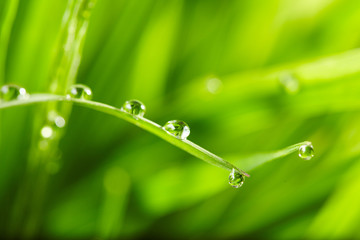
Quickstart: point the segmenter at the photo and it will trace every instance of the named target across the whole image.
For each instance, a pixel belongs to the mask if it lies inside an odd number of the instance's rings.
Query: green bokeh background
[[[263,165],[249,172],[251,176],[240,189],[233,189],[227,184],[228,172],[205,163],[127,122],[92,110],[74,106],[60,140],[52,145],[49,158],[54,165],[47,177],[30,186],[32,195],[18,195],[28,180],[38,177],[27,173],[28,161],[42,155],[34,147],[40,132],[36,119],[45,118],[37,105],[0,110],[0,234],[9,237],[60,239],[133,239],[155,237],[163,239],[360,239],[359,223],[360,219],[360,49],[360,4],[358,0],[224,0],[97,0],[91,15],[76,81],[88,85],[93,91],[95,100],[119,107],[127,100],[134,98],[143,101],[147,108],[146,117],[160,124],[173,119],[185,120],[191,127],[190,140],[226,159],[235,160],[242,156],[276,150],[307,139],[313,143],[316,156],[310,161],[303,161],[294,154]],[[0,61],[0,83],[15,83],[25,87],[30,93],[49,92],[54,56],[61,27],[61,21],[68,3],[64,0],[20,0],[11,29],[8,44],[2,46],[5,61]],[[291,94],[286,92],[279,79],[288,72],[299,82],[299,91]],[[0,27],[4,28],[7,10],[14,0],[0,0]]]

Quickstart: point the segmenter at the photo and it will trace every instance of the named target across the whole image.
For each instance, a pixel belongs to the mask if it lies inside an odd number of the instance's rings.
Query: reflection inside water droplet
[[[14,84],[9,84],[2,86],[0,90],[0,99],[3,101],[9,101],[17,99],[24,99],[28,98],[29,95],[28,94],[26,91],[26,89]]]
[[[122,110],[126,112],[135,116],[138,116],[143,117],[145,113],[146,109],[144,104],[141,102],[137,100],[127,100],[123,105],[121,109]]]
[[[306,144],[299,147],[299,157],[305,160],[310,160],[314,155],[314,150],[312,145],[310,144]]]
[[[76,84],[72,86],[71,87],[67,96],[70,98],[74,98],[78,99],[89,100],[92,98],[92,93],[91,89],[87,86],[82,84]]]
[[[163,127],[164,130],[170,134],[180,139],[186,139],[190,134],[190,129],[188,125],[183,121],[179,120],[170,120],[172,121],[168,121]]]
[[[245,178],[245,176],[235,169],[232,169],[232,170],[229,176],[229,182],[230,186],[235,187],[233,188],[238,188],[242,186],[244,182]]]

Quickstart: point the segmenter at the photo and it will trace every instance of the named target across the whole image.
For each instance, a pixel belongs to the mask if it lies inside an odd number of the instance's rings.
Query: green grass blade
[[[8,48],[8,45],[10,37],[11,31],[16,15],[19,1],[17,0],[10,0],[6,3],[7,7],[5,13],[4,18],[0,27],[0,79],[0,83],[3,83],[5,78],[5,65]]]
[[[107,114],[112,115],[127,121],[157,136],[179,148],[203,160],[208,163],[227,170],[230,171],[234,168],[237,169],[245,175],[249,177],[249,175],[232,164],[188,140],[181,140],[172,136],[163,130],[161,126],[154,122],[145,118],[138,117],[136,118],[129,114],[115,107],[99,102],[75,99],[69,99],[64,96],[48,94],[33,94],[29,99],[23,100],[19,100],[7,102],[0,104],[0,109],[31,104],[49,102],[70,102],[102,112]]]
[[[256,168],[268,162],[281,158],[298,151],[300,146],[305,145],[311,145],[311,142],[306,141],[295,144],[280,150],[267,153],[261,153],[239,158],[235,161],[231,161],[234,165],[239,166],[241,165],[244,169],[251,170]]]

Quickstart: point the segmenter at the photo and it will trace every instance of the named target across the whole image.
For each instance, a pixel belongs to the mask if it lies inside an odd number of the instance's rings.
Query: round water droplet
[[[303,145],[299,147],[299,157],[305,160],[310,160],[314,155],[314,150],[312,145],[310,144],[305,144],[307,145]]]
[[[51,110],[53,111],[48,112],[48,119],[54,127],[62,128],[64,127],[66,123],[65,119],[56,112],[57,111]]]
[[[168,121],[163,127],[164,130],[170,134],[180,139],[186,139],[190,134],[190,129],[188,125],[183,121],[177,120],[170,120],[172,121]]]
[[[17,99],[26,99],[28,96],[26,89],[14,84],[9,84],[1,87],[0,94],[0,99],[3,101],[9,101]]]
[[[279,80],[281,85],[286,93],[290,94],[294,94],[298,92],[299,90],[299,84],[300,86],[298,79],[292,74],[288,72],[287,72],[280,75]]]
[[[64,118],[60,116],[57,116],[54,121],[55,125],[60,128],[63,128],[65,126],[66,122]]]
[[[143,117],[145,113],[146,109],[144,104],[141,102],[137,100],[127,100],[123,105],[121,109],[126,112],[135,116],[138,116]]]
[[[47,126],[44,126],[41,130],[41,134],[43,138],[48,139],[52,137],[53,137],[54,133],[54,131],[51,127],[46,125]]]
[[[245,176],[235,169],[232,169],[232,170],[229,176],[229,182],[230,186],[235,187],[233,188],[238,188],[242,186],[244,182],[245,178]]]
[[[206,87],[209,92],[213,94],[215,94],[219,93],[221,89],[223,84],[221,80],[217,78],[211,78],[206,81]]]
[[[70,98],[74,98],[78,99],[89,100],[92,98],[92,93],[91,89],[87,86],[82,84],[76,84],[71,87],[69,92],[67,96]]]

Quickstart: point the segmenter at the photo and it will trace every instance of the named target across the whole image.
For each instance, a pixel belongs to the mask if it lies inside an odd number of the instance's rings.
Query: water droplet
[[[87,86],[82,84],[76,84],[71,87],[69,92],[67,96],[70,98],[74,98],[78,99],[89,100],[92,98],[92,93],[91,89]]]
[[[297,78],[292,74],[288,72],[285,72],[279,76],[279,80],[281,85],[286,93],[290,94],[294,94],[298,92],[299,90],[299,82]]]
[[[232,170],[229,176],[229,182],[230,186],[235,187],[233,188],[238,188],[242,186],[244,182],[245,178],[245,176],[238,171],[239,170],[233,169]]]
[[[177,120],[170,120],[172,121],[168,121],[163,127],[164,130],[170,134],[180,139],[186,139],[190,134],[190,129],[188,125],[183,121]]]
[[[48,125],[44,126],[41,130],[41,133],[42,137],[48,139],[52,137],[53,137],[54,133],[54,130],[49,126]]]
[[[53,111],[48,112],[48,119],[54,126],[55,127],[62,128],[64,127],[66,123],[65,119],[56,112],[57,111],[51,110]]]
[[[223,84],[221,80],[217,78],[211,78],[206,81],[206,87],[209,92],[213,94],[215,94],[219,93],[221,89]]]
[[[135,116],[138,116],[143,117],[145,113],[146,109],[144,104],[141,102],[137,100],[127,100],[123,105],[121,109],[126,112]]]
[[[60,116],[59,116],[55,118],[55,122],[54,120],[56,126],[60,128],[63,128],[65,126],[66,122],[64,118]]]
[[[299,157],[305,160],[310,160],[314,155],[314,150],[312,145],[310,144],[306,144],[299,147]]]
[[[94,2],[93,1],[89,1],[86,5],[82,6],[83,9],[81,9],[81,15],[85,20],[89,19],[90,15],[91,15],[91,11],[94,6]]]
[[[28,96],[26,89],[14,84],[9,84],[1,87],[0,94],[0,99],[4,101],[9,101],[17,99],[26,99]]]

